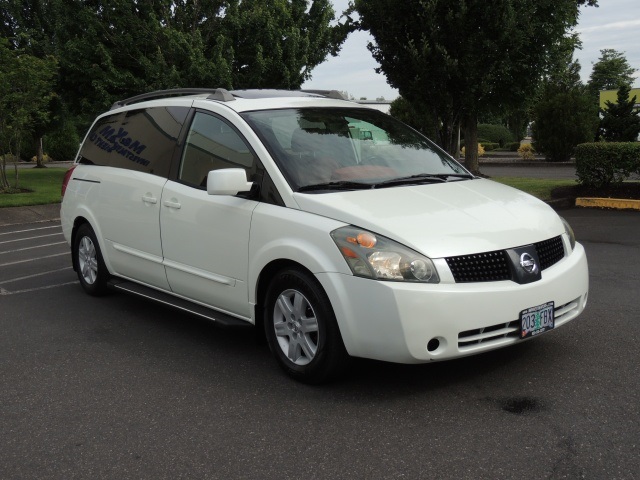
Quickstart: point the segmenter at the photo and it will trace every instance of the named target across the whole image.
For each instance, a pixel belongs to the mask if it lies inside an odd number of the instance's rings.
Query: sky
[[[611,48],[623,53],[631,67],[637,69],[635,87],[640,87],[640,0],[599,0],[600,7],[581,7],[579,22],[576,31],[579,33],[583,48],[575,52],[575,58],[581,63],[581,77],[583,82],[587,82],[592,70],[592,66],[600,57],[600,49]],[[312,71],[312,79],[304,84],[302,88],[346,91],[357,99],[364,97],[370,100],[382,97],[388,100],[393,100],[398,96],[398,92],[389,86],[384,75],[375,73],[375,69],[378,65],[367,48],[367,44],[372,38],[367,32],[356,32],[351,34],[343,45],[339,57],[331,57]],[[338,16],[347,8],[348,0],[333,0],[334,10]]]

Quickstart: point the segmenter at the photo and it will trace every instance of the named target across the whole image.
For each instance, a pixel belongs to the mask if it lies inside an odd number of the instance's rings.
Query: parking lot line
[[[60,233],[49,234],[30,237],[26,237],[17,239],[10,240],[0,241],[0,244],[3,244],[15,242],[38,239],[46,237],[54,236],[58,236],[62,235],[62,232],[58,232]]]
[[[8,266],[40,260],[64,255],[69,255],[69,252],[65,252],[61,253],[32,258],[21,260],[4,263],[0,264],[0,267]]]
[[[68,285],[77,284],[80,282],[77,280],[75,281],[58,284],[32,288],[15,291],[9,291],[0,287],[0,296],[6,296],[18,294],[23,293],[27,293],[42,290],[54,288]]]
[[[41,227],[29,229],[21,230],[14,230],[6,232],[0,232],[0,236],[5,235],[20,233],[30,232],[35,231],[49,229],[57,228],[61,228],[60,225],[52,225],[54,226]]]
[[[23,280],[29,279],[62,271],[67,270],[72,268],[72,266],[67,266],[69,267],[65,267],[54,270],[43,272],[38,273],[30,275],[19,277],[7,280],[1,281],[0,280],[0,285],[6,284]]]
[[[0,252],[0,255],[4,254],[13,253],[29,250],[46,247],[64,244],[66,244],[66,241],[61,241],[63,242],[58,242],[54,243],[46,244],[30,247],[26,247],[18,249],[11,250]]]

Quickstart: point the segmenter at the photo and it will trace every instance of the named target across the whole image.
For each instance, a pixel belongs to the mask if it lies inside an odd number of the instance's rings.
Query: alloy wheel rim
[[[311,362],[317,353],[319,338],[319,331],[317,317],[311,304],[301,292],[293,289],[289,289],[279,294],[274,307],[274,329],[279,346],[286,357],[295,365],[304,366]]]
[[[78,250],[78,264],[83,280],[90,285],[94,284],[97,278],[98,270],[97,254],[95,246],[90,238],[85,236],[81,239]]]

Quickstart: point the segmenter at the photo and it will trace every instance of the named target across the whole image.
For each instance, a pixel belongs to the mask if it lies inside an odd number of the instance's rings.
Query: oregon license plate
[[[547,302],[547,303],[526,309],[520,312],[521,339],[538,335],[554,328],[554,302]]]

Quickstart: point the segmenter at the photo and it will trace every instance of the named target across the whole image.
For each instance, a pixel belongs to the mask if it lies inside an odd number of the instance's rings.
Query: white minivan
[[[421,134],[383,113],[339,98],[336,92],[181,89],[149,93],[121,101],[94,121],[64,182],[61,215],[63,229],[81,285],[87,293],[97,295],[113,289],[140,295],[227,325],[254,325],[263,332],[279,364],[293,377],[309,383],[323,382],[344,369],[349,356],[404,363],[416,363],[450,359],[520,343],[567,323],[584,311],[588,293],[588,269],[584,248],[576,242],[570,226],[545,203],[515,189],[473,175]]]

